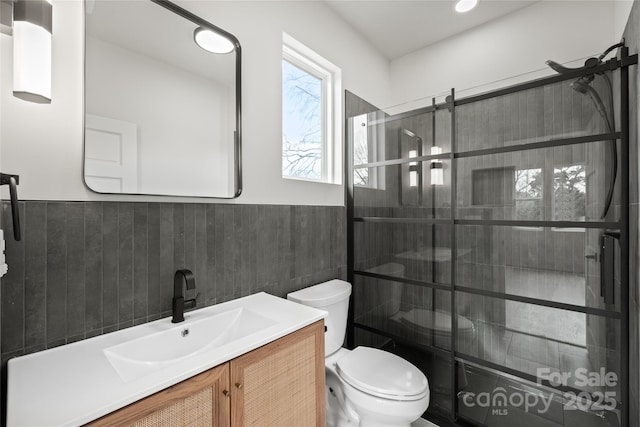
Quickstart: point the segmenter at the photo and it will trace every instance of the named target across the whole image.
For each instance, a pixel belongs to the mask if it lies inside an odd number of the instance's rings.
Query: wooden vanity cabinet
[[[325,417],[324,324],[322,320],[308,326],[232,360],[116,411],[88,424],[90,426],[179,427],[186,426],[240,427],[247,426],[274,427],[325,427]]]
[[[227,363],[211,369],[150,396],[105,416],[87,425],[92,427],[105,426],[166,427],[193,426],[227,427],[230,422],[229,368]]]
[[[320,321],[230,361],[231,373],[232,404],[231,427],[257,426],[308,427],[325,427],[325,375],[324,352],[324,322]]]

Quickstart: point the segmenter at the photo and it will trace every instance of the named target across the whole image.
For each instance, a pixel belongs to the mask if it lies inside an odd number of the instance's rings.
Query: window
[[[586,213],[586,175],[585,166],[581,164],[573,164],[573,165],[554,167],[553,220],[562,221],[584,221]]]
[[[542,220],[544,215],[543,184],[543,175],[541,167],[534,169],[515,169],[515,220],[533,221]]]
[[[340,69],[308,48],[287,35],[283,34],[282,83],[282,177],[319,181],[331,183],[341,183],[342,152],[341,141],[341,109],[341,74]]]

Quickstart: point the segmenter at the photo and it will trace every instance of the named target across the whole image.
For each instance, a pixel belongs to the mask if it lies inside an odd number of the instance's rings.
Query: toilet
[[[342,347],[346,331],[349,300],[351,285],[344,281],[336,279],[287,294],[289,300],[327,311],[325,339],[325,350],[327,423],[327,427],[408,427],[423,414],[429,404],[430,394],[427,378],[419,369],[407,361],[391,353],[377,349],[363,346],[350,350]]]

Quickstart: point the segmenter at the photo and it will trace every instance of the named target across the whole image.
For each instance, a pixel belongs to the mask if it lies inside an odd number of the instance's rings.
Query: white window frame
[[[342,184],[343,159],[342,154],[343,148],[342,139],[342,82],[341,69],[289,35],[283,32],[282,60],[290,63],[308,73],[316,77],[322,81],[321,119],[322,123],[321,138],[322,149],[321,168],[321,179],[315,179],[291,176],[283,174],[282,177],[286,179],[302,180],[335,184]]]

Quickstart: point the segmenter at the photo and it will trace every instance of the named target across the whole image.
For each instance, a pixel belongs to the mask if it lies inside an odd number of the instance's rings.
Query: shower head
[[[587,75],[581,77],[570,83],[570,87],[578,92],[582,94],[586,94],[594,89],[589,84],[595,79],[595,75],[591,74]]]
[[[587,94],[591,88],[587,82],[583,81],[583,79],[578,79],[570,83],[570,87],[576,91],[582,94]]]
[[[585,80],[584,77],[574,81],[570,83],[570,87],[580,93],[589,96],[594,104],[596,109],[604,121],[608,132],[614,132],[613,124],[607,112],[604,104],[601,98],[596,90],[589,84],[591,80]]]
[[[589,96],[598,112],[603,119],[609,133],[615,132],[613,119],[607,112],[603,102],[598,93],[590,84],[595,78],[595,74],[601,75],[609,85],[609,97],[611,104],[611,114],[613,114],[612,87],[609,77],[602,71],[593,71],[595,72],[585,74],[570,83],[571,88],[581,94]],[[615,44],[606,49],[602,54],[597,57],[588,58],[585,62],[583,67],[573,68],[566,67],[548,59],[545,64],[561,75],[574,71],[586,71],[595,69],[604,63],[604,58],[615,49],[624,45],[624,39],[619,43]],[[605,218],[611,205],[615,184],[617,172],[617,146],[615,140],[610,140],[608,144],[612,166],[609,170],[609,183],[601,219]]]

